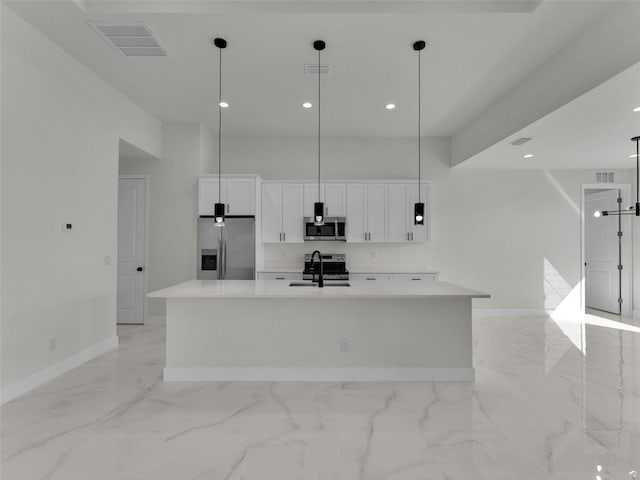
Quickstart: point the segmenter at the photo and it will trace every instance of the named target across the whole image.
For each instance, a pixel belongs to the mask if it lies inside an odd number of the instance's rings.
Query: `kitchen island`
[[[372,285],[368,282],[352,282],[350,287],[326,286],[322,288],[307,286],[295,287],[281,281],[215,280],[194,280],[151,293],[151,298],[166,298],[167,316],[166,364],[163,379],[170,381],[473,381],[471,307],[473,298],[489,298],[489,295],[445,282],[394,282]]]

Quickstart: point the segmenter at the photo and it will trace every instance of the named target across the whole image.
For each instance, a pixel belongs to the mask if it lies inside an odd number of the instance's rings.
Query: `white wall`
[[[161,154],[160,123],[77,62],[2,4],[1,9],[1,76],[2,116],[1,255],[2,259],[1,312],[2,357],[1,384],[3,389],[116,335],[117,174],[119,138],[157,156]],[[73,224],[72,232],[61,232],[62,220]],[[104,256],[111,256],[111,265],[105,265]],[[53,338],[57,348],[49,348]]]

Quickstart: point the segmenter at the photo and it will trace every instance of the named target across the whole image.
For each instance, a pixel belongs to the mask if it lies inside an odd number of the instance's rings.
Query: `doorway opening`
[[[582,305],[584,310],[591,309],[618,316],[632,314],[631,282],[631,216],[614,215],[598,217],[593,216],[596,211],[625,209],[629,203],[630,186],[622,184],[593,184],[582,186]]]

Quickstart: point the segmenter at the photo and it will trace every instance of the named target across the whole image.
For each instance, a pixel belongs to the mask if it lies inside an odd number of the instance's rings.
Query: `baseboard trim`
[[[8,386],[0,391],[0,404],[4,404],[69,371],[105,353],[118,347],[118,337],[114,336],[107,339],[48,367],[40,371]]]
[[[548,316],[553,312],[552,310],[538,309],[472,309],[472,317],[482,318],[495,317],[521,317],[525,316],[536,317],[544,317]]]
[[[164,381],[279,381],[322,381],[333,382],[356,381],[360,382],[377,381],[432,381],[473,382],[475,378],[475,372],[473,368],[350,368],[292,367],[273,368],[261,367],[165,367],[164,372]]]
[[[166,325],[166,317],[164,316],[147,316],[145,320],[145,325]]]

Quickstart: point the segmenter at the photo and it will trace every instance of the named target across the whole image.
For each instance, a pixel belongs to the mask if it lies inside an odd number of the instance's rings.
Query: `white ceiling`
[[[635,168],[636,160],[628,156],[636,153],[636,145],[629,139],[640,135],[640,112],[634,112],[633,108],[640,107],[640,62],[576,99],[464,162],[460,166],[467,168],[551,169],[566,168],[593,168],[600,169]],[[522,137],[529,137],[534,139],[522,146],[511,146],[510,142]],[[524,159],[523,154],[535,154],[532,158]]]
[[[218,50],[209,43],[212,36],[223,36],[230,44],[223,54],[223,96],[232,106],[224,112],[224,127],[226,134],[245,135],[311,136],[316,133],[316,110],[300,108],[304,101],[316,102],[317,78],[304,74],[303,65],[318,61],[311,42],[321,38],[328,43],[321,62],[331,64],[331,73],[323,78],[323,134],[338,136],[412,136],[416,134],[417,102],[417,57],[410,44],[419,38],[429,42],[423,54],[423,136],[446,136],[454,134],[614,7],[614,2],[502,2],[399,2],[395,11],[393,2],[191,2],[128,2],[48,1],[7,2],[14,10],[141,107],[165,121],[202,122],[212,131],[217,131]],[[167,58],[133,58],[120,56],[88,25],[86,21],[147,21],[172,55]],[[351,6],[348,13],[332,10],[332,5]],[[399,107],[389,112],[383,106],[391,101]],[[366,5],[375,6],[375,10],[390,13],[367,13]]]

